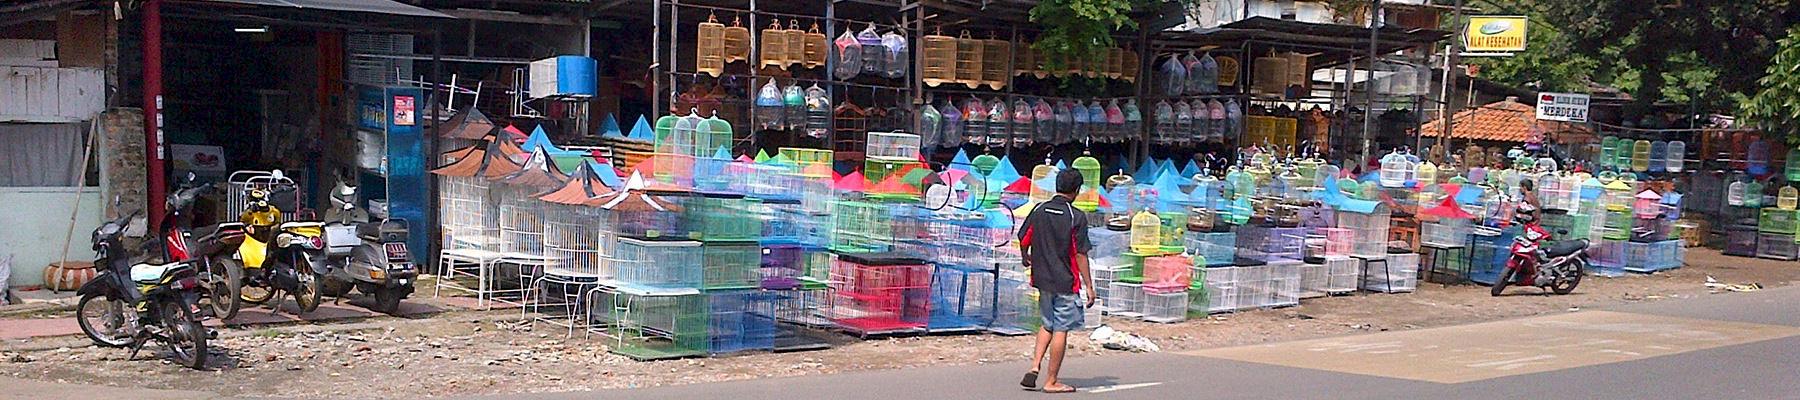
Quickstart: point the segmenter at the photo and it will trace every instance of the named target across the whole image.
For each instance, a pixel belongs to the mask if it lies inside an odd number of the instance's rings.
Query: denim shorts
[[[1045,294],[1040,295],[1039,310],[1043,318],[1043,326],[1047,331],[1056,332],[1067,332],[1081,329],[1084,324],[1084,306],[1082,298],[1077,294]]]

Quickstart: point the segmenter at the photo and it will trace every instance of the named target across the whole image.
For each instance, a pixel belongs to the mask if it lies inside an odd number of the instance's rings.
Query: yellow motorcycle
[[[298,205],[277,205],[270,199],[292,197],[292,195],[278,196],[279,192],[295,190],[291,187],[248,189],[244,210],[239,218],[246,234],[233,256],[242,269],[232,268],[229,279],[241,282],[239,296],[245,303],[264,304],[277,297],[277,291],[291,294],[302,313],[315,311],[321,302],[322,284],[318,271],[325,271],[323,263],[328,259],[325,253],[324,223],[315,221],[283,221],[282,206],[293,207]]]

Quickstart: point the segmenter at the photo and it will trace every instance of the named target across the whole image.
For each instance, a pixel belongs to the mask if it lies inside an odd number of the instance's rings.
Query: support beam
[[[552,16],[534,15],[503,11],[459,8],[437,11],[464,20],[517,23],[544,25],[571,26],[586,26],[585,21],[578,18],[559,16]]]
[[[166,189],[164,166],[164,152],[162,106],[162,41],[161,12],[162,0],[146,0],[142,6],[143,52],[143,106],[147,154],[146,161],[147,170],[146,207],[151,235],[158,235],[164,212],[164,193]]]

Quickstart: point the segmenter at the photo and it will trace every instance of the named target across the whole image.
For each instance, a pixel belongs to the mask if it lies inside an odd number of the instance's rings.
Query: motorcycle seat
[[[188,266],[183,263],[170,263],[166,264],[137,264],[132,266],[130,270],[130,277],[132,281],[141,284],[155,284],[159,283],[169,275]]]
[[[1544,252],[1551,257],[1559,257],[1569,255],[1587,248],[1587,243],[1581,240],[1567,240],[1549,243],[1544,248]]]

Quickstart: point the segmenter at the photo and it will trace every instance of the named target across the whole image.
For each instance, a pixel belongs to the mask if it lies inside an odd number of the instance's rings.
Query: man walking
[[[1070,203],[1078,194],[1083,183],[1082,175],[1072,169],[1064,169],[1057,174],[1055,182],[1056,196],[1036,206],[1025,219],[1019,234],[1023,262],[1030,269],[1031,283],[1039,292],[1039,310],[1044,322],[1037,333],[1031,368],[1020,384],[1027,389],[1037,388],[1039,369],[1048,353],[1049,359],[1042,391],[1046,393],[1072,393],[1076,389],[1060,382],[1058,375],[1065,353],[1068,333],[1084,325],[1084,308],[1092,306],[1095,300],[1089,268],[1088,253],[1091,247],[1087,231],[1087,217]],[[1085,292],[1085,299],[1078,297]]]

